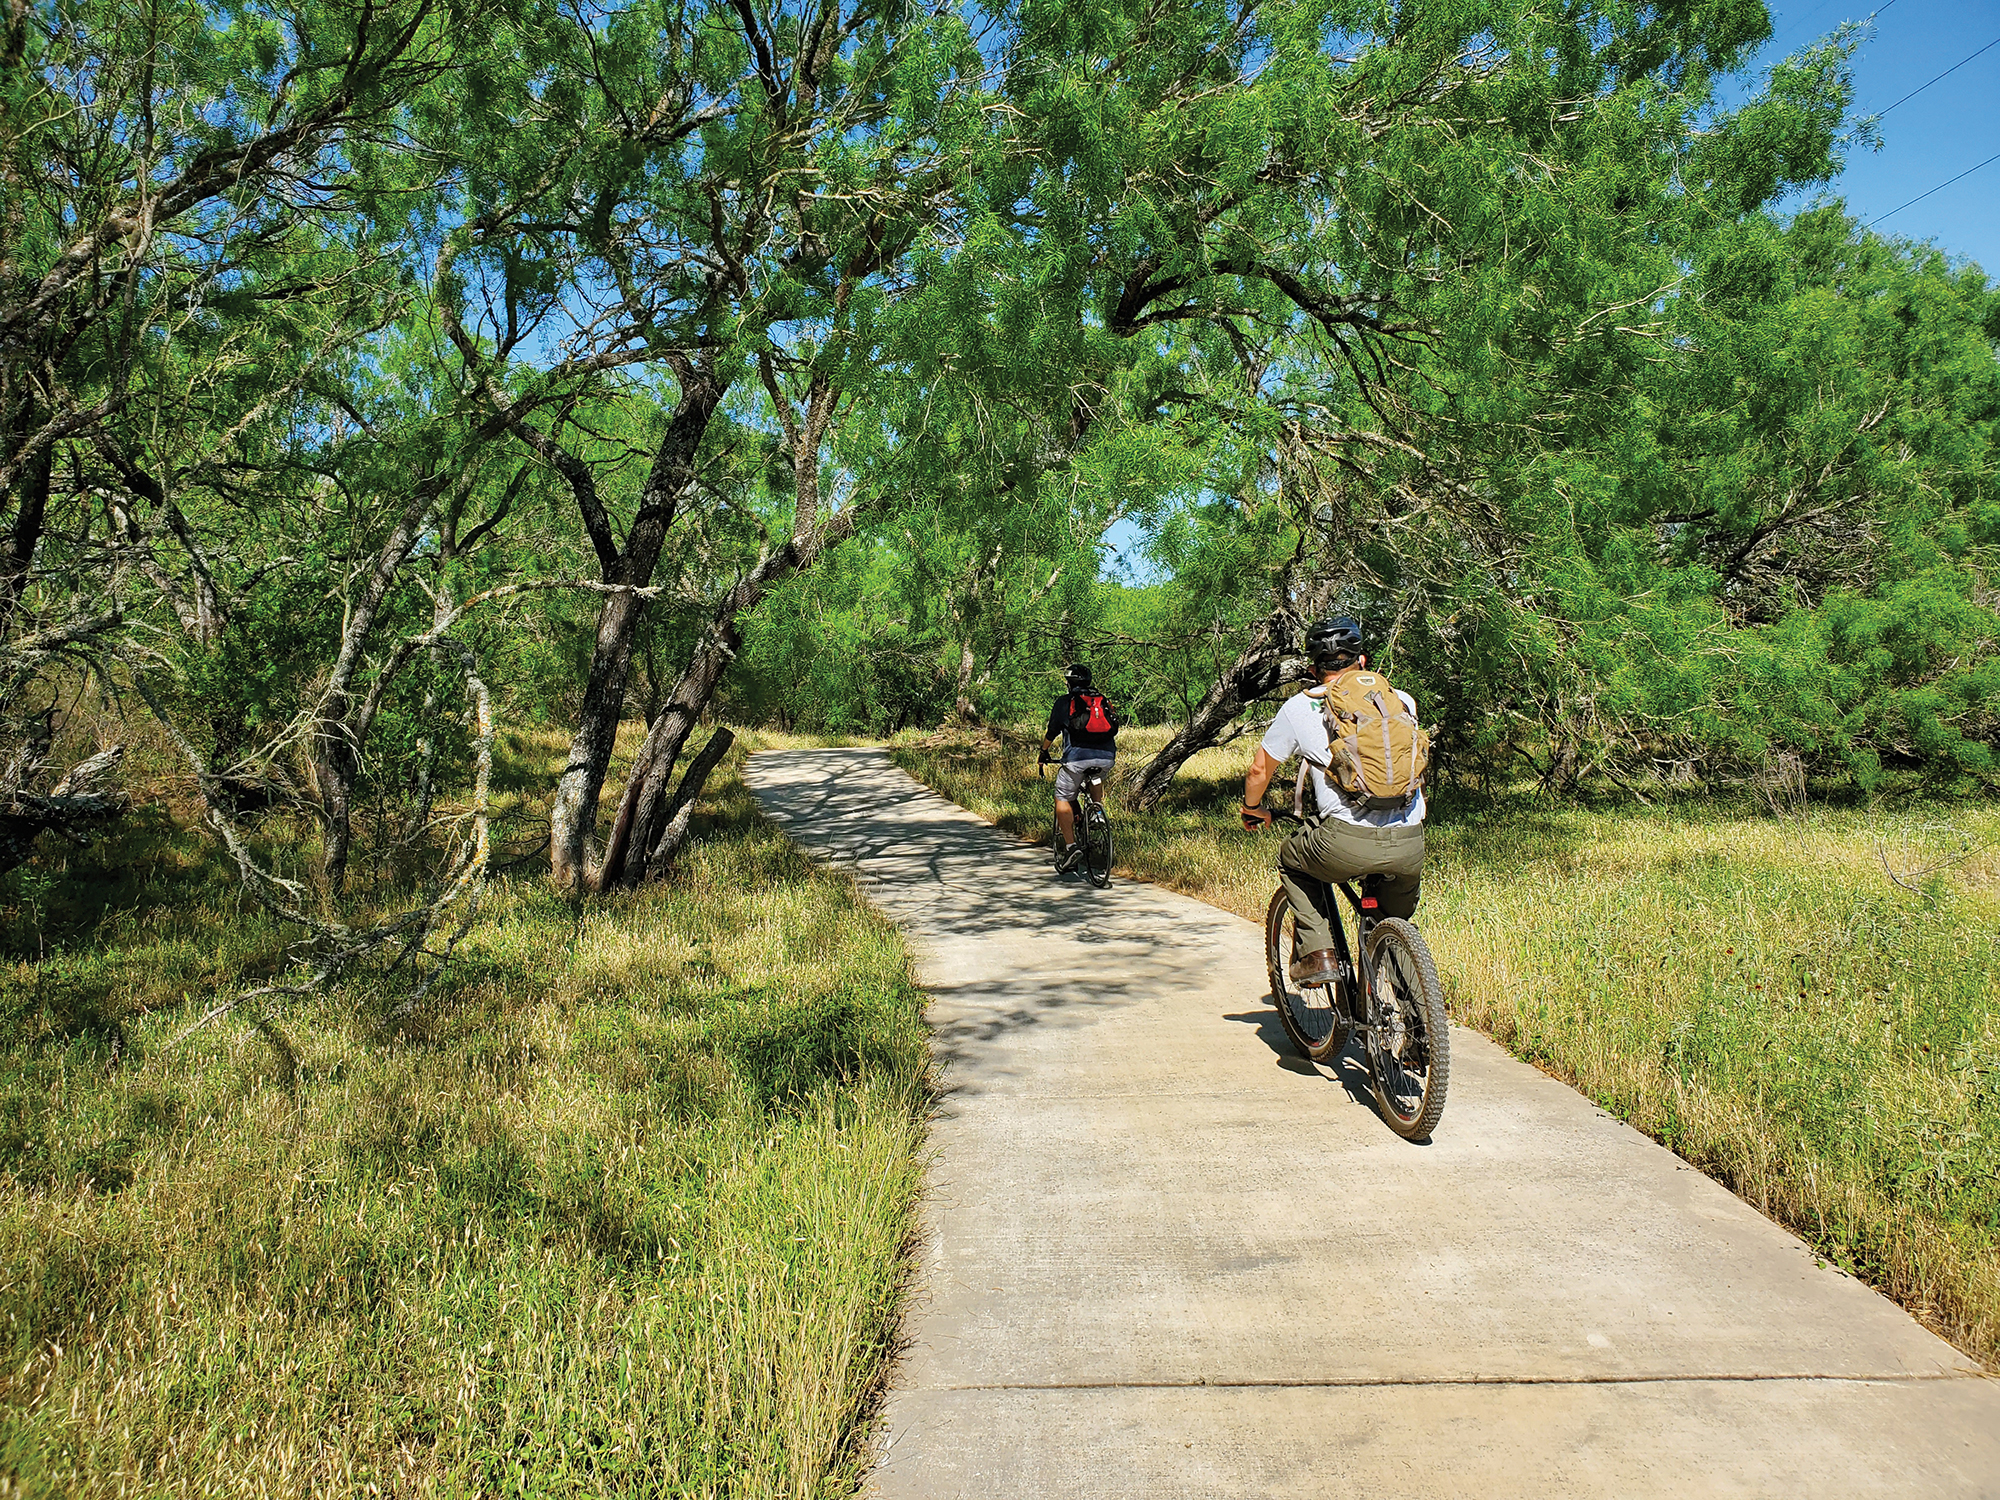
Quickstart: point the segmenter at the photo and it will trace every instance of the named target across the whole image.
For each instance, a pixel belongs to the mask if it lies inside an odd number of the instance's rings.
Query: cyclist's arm
[[[1243,805],[1254,807],[1260,803],[1272,779],[1282,765],[1260,746],[1254,753],[1251,765],[1245,779]]]
[[[1049,720],[1046,725],[1039,758],[1046,761],[1050,758],[1050,752],[1056,741],[1058,736],[1066,731],[1066,724],[1059,717],[1063,708],[1064,700],[1058,698],[1052,708]]]
[[[1260,745],[1254,754],[1251,765],[1245,779],[1243,802],[1243,808],[1257,808],[1261,802],[1272,778],[1279,769],[1281,763],[1275,759]]]

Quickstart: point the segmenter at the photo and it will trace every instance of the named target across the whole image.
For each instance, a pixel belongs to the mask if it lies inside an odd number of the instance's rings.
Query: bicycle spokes
[[[1300,1052],[1311,1061],[1330,1062],[1344,1049],[1349,1029],[1335,987],[1323,985],[1301,987],[1290,981],[1289,964],[1298,956],[1294,913],[1282,886],[1273,896],[1266,915],[1266,944],[1267,970],[1272,1001],[1277,1006],[1284,1029]]]
[[[1113,841],[1109,817],[1100,803],[1093,801],[1087,803],[1084,810],[1082,835],[1085,846],[1086,872],[1093,883],[1101,887],[1109,886],[1113,854]]]
[[[1428,952],[1416,930],[1403,921],[1389,921],[1370,934],[1374,974],[1369,1034],[1369,1053],[1382,1115],[1397,1133],[1411,1139],[1425,1139],[1441,1116],[1448,1074],[1448,1028],[1441,991]]]

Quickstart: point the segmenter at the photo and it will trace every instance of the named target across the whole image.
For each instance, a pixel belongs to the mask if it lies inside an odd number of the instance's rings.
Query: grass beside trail
[[[169,1045],[210,1003],[278,962],[285,936],[242,901],[206,839],[153,820],[58,868],[0,882],[10,952],[0,963],[0,1493],[38,1495],[555,1495],[818,1496],[851,1493],[865,1464],[857,1439],[889,1355],[920,1172],[928,1047],[900,939],[842,880],[814,870],[755,810],[739,779],[740,748],[713,779],[679,875],[640,894],[573,903],[547,889],[535,860],[490,889],[448,979],[413,1018],[393,1022],[394,980],[248,1024],[234,1018]],[[514,736],[506,768],[519,821],[505,836],[532,845],[536,789],[550,783],[562,746]]]
[[[1597,812],[1524,800],[1431,823],[1421,925],[1436,956],[1453,1016],[1563,1079],[1721,1180],[1990,1367],[2000,1366],[2000,809],[1956,807],[1938,812],[1815,811],[1783,819],[1688,799],[1669,807]],[[1260,922],[1272,888],[1275,839],[1242,834],[1235,818],[1249,742],[1192,761],[1159,811],[1141,815],[1113,801],[1121,865]],[[907,738],[895,748],[900,764],[938,790],[1019,834],[1046,838],[1051,784],[1035,778],[1034,740]],[[1121,755],[1135,764],[1164,738],[1138,730],[1121,737]],[[1917,890],[1901,889],[1884,874],[1883,858]]]

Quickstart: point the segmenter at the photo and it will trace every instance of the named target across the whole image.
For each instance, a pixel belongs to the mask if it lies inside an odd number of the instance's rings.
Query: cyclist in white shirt
[[[1283,705],[1254,755],[1246,778],[1241,818],[1247,831],[1266,827],[1273,817],[1260,806],[1273,775],[1295,754],[1307,757],[1319,819],[1290,837],[1278,849],[1278,868],[1296,915],[1297,943],[1289,975],[1298,984],[1325,983],[1335,975],[1336,955],[1333,946],[1334,895],[1326,883],[1374,875],[1381,877],[1376,893],[1380,916],[1410,917],[1419,900],[1424,850],[1425,798],[1418,786],[1402,806],[1376,810],[1353,806],[1318,768],[1329,763],[1330,745],[1321,699],[1323,688],[1345,672],[1366,667],[1361,630],[1353,618],[1341,617],[1316,623],[1307,633],[1306,646],[1321,688],[1296,694]],[[1417,707],[1409,693],[1396,693],[1414,717]]]

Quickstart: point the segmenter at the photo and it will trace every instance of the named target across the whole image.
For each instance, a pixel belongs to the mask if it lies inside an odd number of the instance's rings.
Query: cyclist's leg
[[[1310,873],[1293,869],[1281,863],[1279,867],[1280,880],[1291,902],[1296,921],[1296,952],[1301,957],[1333,948],[1333,890],[1324,880]]]
[[[1110,762],[1108,758],[1067,760],[1061,764],[1056,780],[1056,795],[1059,800],[1059,808],[1065,800],[1070,810],[1067,816],[1072,822],[1077,811],[1081,809],[1087,799],[1102,806],[1101,791],[1092,785],[1093,774],[1108,773]],[[1071,836],[1068,828],[1065,836]]]
[[[1357,843],[1357,862],[1369,877],[1372,895],[1376,896],[1378,917],[1411,918],[1419,902],[1426,839],[1422,825],[1410,826],[1361,831]]]
[[[1306,829],[1287,838],[1278,851],[1279,875],[1295,913],[1298,955],[1304,955],[1334,948],[1335,895],[1327,881],[1343,879],[1351,872],[1326,864],[1317,829]]]
[[[1100,808],[1104,805],[1104,791],[1107,784],[1112,766],[1112,762],[1106,761],[1094,767],[1093,773],[1086,780],[1085,784],[1090,800]]]
[[[1329,917],[1327,931],[1307,912],[1304,898],[1314,881],[1332,882],[1368,876],[1378,877],[1378,915],[1408,917],[1416,911],[1424,854],[1424,833],[1421,825],[1390,828],[1361,827],[1330,818],[1289,838],[1280,849],[1279,864],[1299,919],[1300,941],[1331,945],[1330,923],[1334,896],[1322,887],[1323,913]]]
[[[1075,762],[1065,761],[1059,765],[1055,782],[1056,816],[1059,834],[1066,849],[1076,844],[1075,819],[1082,779]]]
[[[1420,898],[1421,880],[1421,859],[1414,874],[1389,871],[1381,872],[1372,877],[1374,883],[1373,892],[1377,897],[1379,914],[1384,917],[1410,918],[1414,915]]]

